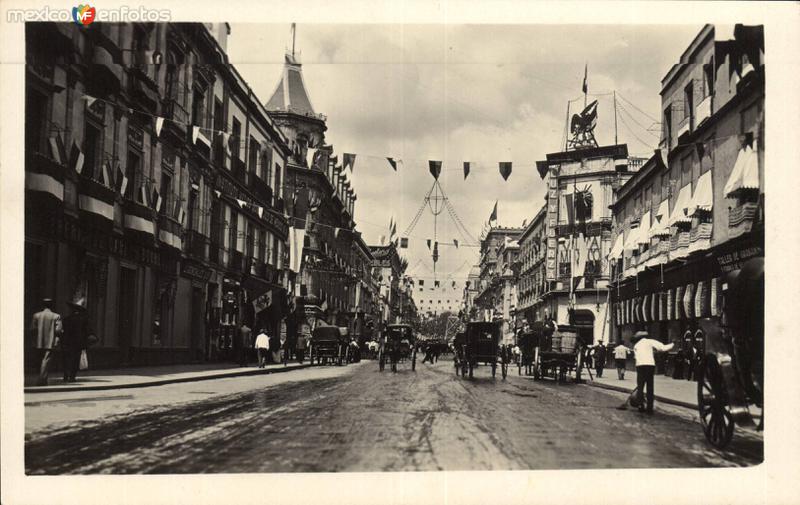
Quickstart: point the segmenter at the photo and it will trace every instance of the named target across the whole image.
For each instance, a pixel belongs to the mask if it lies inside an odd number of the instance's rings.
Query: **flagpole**
[[[615,145],[618,144],[618,140],[617,119],[617,107],[616,96],[616,92],[614,89],[613,93],[614,109],[614,114],[615,136]]]

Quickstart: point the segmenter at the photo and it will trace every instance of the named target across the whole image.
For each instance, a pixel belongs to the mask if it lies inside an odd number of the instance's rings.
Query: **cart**
[[[334,364],[338,365],[347,364],[348,360],[348,344],[347,340],[338,327],[327,325],[321,323],[312,331],[310,359],[311,364]]]
[[[467,366],[465,358],[465,353],[466,337],[465,332],[459,332],[454,336],[453,343],[454,366],[457,376],[460,373],[466,374]]]
[[[585,343],[580,340],[576,327],[568,325],[558,325],[556,330],[551,324],[545,324],[539,332],[533,332],[537,337],[534,352],[534,360],[533,373],[535,381],[547,377],[551,378],[559,382],[566,382],[569,374],[581,368],[583,355],[582,348]]]
[[[499,322],[469,322],[465,332],[464,356],[462,363],[462,375],[468,372],[469,378],[473,378],[473,372],[479,363],[490,365],[492,370],[492,377],[495,378],[498,361],[500,361],[502,377],[506,379],[508,366],[508,352],[504,352],[500,345],[501,329]]]
[[[388,360],[393,372],[397,372],[397,367],[398,363],[410,361],[412,371],[415,371],[417,350],[416,339],[416,335],[412,327],[406,324],[392,324],[387,326],[385,332],[386,336],[383,348],[380,352],[379,359],[379,370],[383,371]]]
[[[748,260],[724,278],[721,317],[699,319],[695,338],[705,339],[705,352],[697,372],[698,387],[697,391],[699,415],[705,436],[709,443],[716,448],[724,448],[732,440],[735,424],[742,426],[755,425],[750,410],[751,405],[763,409],[764,352],[764,260],[763,255]],[[758,428],[763,430],[763,410]]]
[[[518,358],[518,375],[525,373],[526,377],[532,375],[534,371],[534,364],[535,352],[539,337],[545,330],[544,322],[537,321],[532,324],[531,330],[520,334],[518,338],[517,344],[520,350]]]

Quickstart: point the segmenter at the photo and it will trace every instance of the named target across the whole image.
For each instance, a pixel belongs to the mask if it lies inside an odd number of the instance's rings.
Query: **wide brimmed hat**
[[[648,338],[650,334],[646,331],[638,331],[632,336],[632,341],[635,342],[643,338]]]

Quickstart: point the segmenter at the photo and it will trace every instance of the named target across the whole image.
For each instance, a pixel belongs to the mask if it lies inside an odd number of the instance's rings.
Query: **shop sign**
[[[717,258],[718,263],[723,273],[728,273],[740,269],[743,263],[752,258],[764,256],[763,248],[759,246],[753,246],[719,255]]]
[[[210,269],[202,266],[184,261],[181,266],[181,273],[183,276],[198,280],[202,282],[206,282],[210,279],[211,273]]]

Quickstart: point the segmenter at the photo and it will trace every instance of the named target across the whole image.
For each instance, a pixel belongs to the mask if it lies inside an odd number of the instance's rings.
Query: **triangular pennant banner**
[[[402,237],[400,243],[400,247],[403,248],[408,248],[408,238],[406,237]]]
[[[200,132],[200,127],[198,126],[193,126],[192,129],[192,143],[196,143]]]
[[[442,163],[441,161],[437,161],[429,160],[429,170],[434,179],[438,180],[438,178],[441,172]]]
[[[237,199],[236,200],[238,204],[241,208],[244,208],[247,202],[243,200]]]
[[[98,98],[88,95],[83,95],[83,98],[86,102],[88,107],[91,107],[93,104],[97,99]]]
[[[547,173],[548,169],[548,162],[546,161],[537,161],[536,163],[536,167],[537,171],[542,179],[544,178]]]
[[[119,193],[124,196],[126,192],[127,186],[129,181],[125,174],[117,166],[118,176],[118,180],[120,180],[119,189]]]
[[[497,220],[497,200],[495,203],[491,214],[489,220],[490,223]]]
[[[395,171],[397,171],[397,160],[393,159],[395,158],[388,157],[386,158],[390,165],[393,169]]]
[[[427,242],[427,246],[430,251],[431,247],[431,239],[427,239],[426,242]]]
[[[512,163],[510,162],[500,162],[499,165],[499,171],[504,180],[507,180],[510,175],[512,171]]]
[[[459,243],[457,239],[453,239],[454,244],[457,249],[459,247]]]
[[[263,216],[263,211],[264,211],[263,207],[259,206],[257,208],[257,214],[259,218],[262,218]]]
[[[340,228],[334,228],[334,238],[338,238],[339,232],[340,232]]]
[[[221,196],[221,191],[219,190],[214,190],[214,195],[215,193],[216,198],[220,198]]]
[[[470,162],[464,162],[463,165],[464,179],[466,180],[470,172],[470,168],[471,164]]]
[[[160,117],[156,117],[155,125],[156,133],[156,137],[160,136],[160,133],[162,129],[164,122],[164,118]]]
[[[110,172],[109,167],[111,166],[111,162],[109,161],[102,165],[102,184],[110,188],[113,186],[112,181],[110,177]]]
[[[354,167],[356,156],[355,154],[348,153],[344,153],[343,156],[343,166],[346,170],[349,166],[352,174]]]
[[[84,156],[77,143],[74,139],[73,144],[71,149],[70,158],[70,164],[75,171],[79,174],[81,174],[83,167],[84,160]]]

